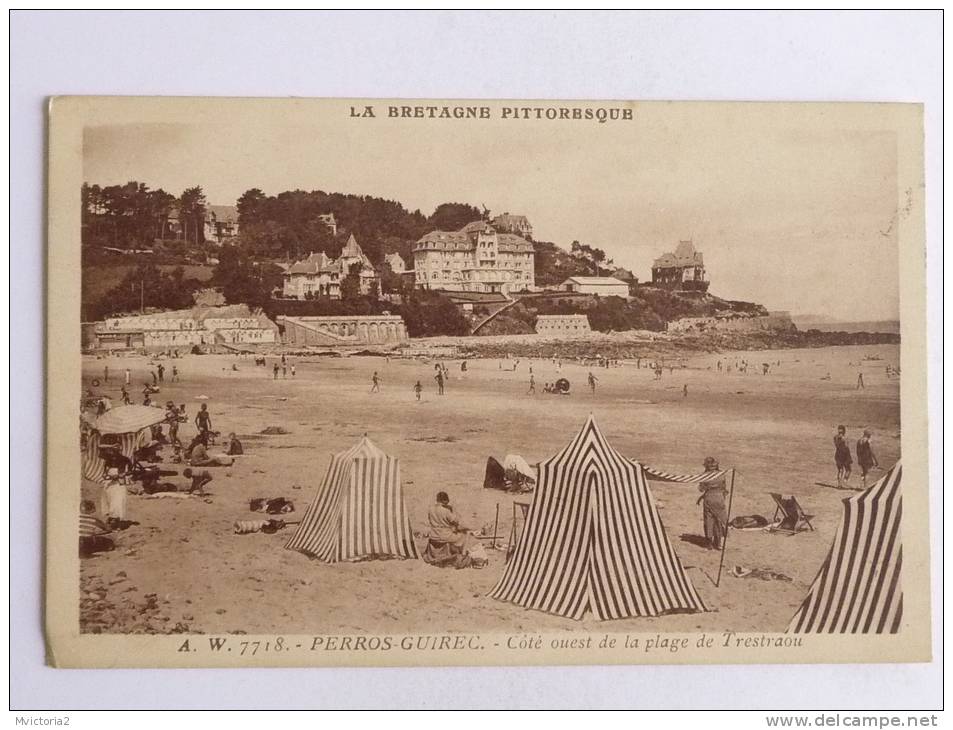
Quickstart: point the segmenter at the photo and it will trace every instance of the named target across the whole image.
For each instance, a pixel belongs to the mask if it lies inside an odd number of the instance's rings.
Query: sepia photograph
[[[242,666],[929,661],[930,632],[925,443],[922,111],[919,105],[550,101],[189,99],[64,97],[50,102],[50,354],[61,366],[50,371],[47,632],[51,663],[60,666]]]

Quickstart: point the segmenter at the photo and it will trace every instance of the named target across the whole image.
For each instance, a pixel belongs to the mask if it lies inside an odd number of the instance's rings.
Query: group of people
[[[834,458],[837,471],[837,488],[843,488],[849,486],[853,461],[846,433],[846,426],[839,425],[833,439],[835,449]],[[858,465],[861,471],[862,489],[867,487],[867,474],[874,468],[879,468],[879,464],[873,451],[871,442],[872,432],[868,429],[863,429],[863,435],[857,441],[855,446]]]

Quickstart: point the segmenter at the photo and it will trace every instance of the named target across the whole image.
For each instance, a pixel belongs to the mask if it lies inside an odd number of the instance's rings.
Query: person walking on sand
[[[858,373],[857,381],[855,389],[865,389],[864,379],[863,377],[863,373]]]
[[[849,447],[846,438],[846,427],[843,425],[839,425],[836,434],[833,439],[835,448],[835,463],[837,470],[837,488],[843,488],[849,480],[851,473],[852,459]]]
[[[296,367],[294,363],[292,363],[290,367],[291,369],[291,374],[292,378],[294,378],[296,374]]]
[[[158,378],[158,382],[164,382],[164,373],[165,369],[164,365],[160,363],[157,368]]]
[[[879,468],[879,464],[873,452],[870,440],[872,432],[868,429],[864,429],[862,438],[857,441],[856,448],[856,452],[859,466],[861,471],[863,488],[867,488],[867,476],[870,469],[874,467]]]
[[[278,362],[275,362],[273,366],[273,379],[276,380],[278,379],[279,366]]]
[[[594,375],[590,369],[588,376],[588,383],[592,393],[594,394],[596,389],[596,384],[598,380]]]
[[[683,398],[687,398],[688,394],[688,388],[687,384],[683,384]]]
[[[286,379],[287,377],[287,364],[283,362],[282,367],[282,377]]]
[[[422,386],[419,380],[414,384],[414,390],[416,398],[416,401],[420,402],[421,398]]]
[[[444,395],[444,378],[442,370],[438,369],[435,379],[437,381],[438,389],[438,395]]]
[[[372,377],[372,387],[370,391],[372,393],[380,392],[380,377],[377,371],[374,371]]]
[[[127,405],[131,404],[131,400],[128,392],[124,384],[121,387],[121,398],[123,403]]]
[[[131,385],[131,370],[127,367],[124,371],[124,384],[127,386]]]
[[[171,382],[179,382],[179,372],[176,365],[173,363],[172,368]]]
[[[109,369],[108,365],[104,365],[104,377],[103,382],[108,384],[109,380]]]
[[[536,393],[535,378],[531,372],[529,379],[529,389],[527,394],[531,394],[535,395]]]

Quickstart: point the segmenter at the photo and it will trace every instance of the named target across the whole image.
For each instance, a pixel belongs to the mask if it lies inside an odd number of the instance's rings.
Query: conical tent
[[[897,633],[901,627],[903,598],[901,580],[902,549],[900,526],[902,509],[901,466],[899,461],[884,477],[862,492],[844,500],[844,512],[830,551],[802,604],[791,621],[787,631],[797,633]]]
[[[497,586],[490,592],[492,598],[578,620],[589,610],[599,620],[658,615],[674,611],[707,611],[668,540],[641,465],[618,454],[605,440],[591,415],[582,430],[564,450],[539,465],[539,481],[516,550]]]
[[[349,561],[373,557],[417,558],[418,554],[404,503],[400,478],[399,460],[384,453],[366,437],[350,449],[332,456],[328,470],[314,500],[308,508],[300,525],[285,546],[326,562]]]

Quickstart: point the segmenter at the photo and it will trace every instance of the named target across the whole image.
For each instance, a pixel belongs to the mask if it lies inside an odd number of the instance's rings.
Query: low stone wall
[[[397,315],[379,315],[377,316],[330,316],[278,317],[278,322],[284,329],[282,340],[284,345],[310,347],[342,347],[372,345],[397,345],[407,341],[406,328],[402,318]]]
[[[674,332],[734,331],[739,332],[749,332],[765,330],[778,331],[795,331],[796,327],[787,312],[772,312],[765,316],[746,317],[742,316],[716,317],[697,317],[683,318],[669,322],[667,326],[667,331]]]

